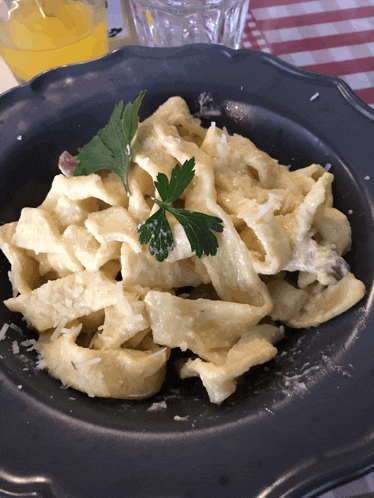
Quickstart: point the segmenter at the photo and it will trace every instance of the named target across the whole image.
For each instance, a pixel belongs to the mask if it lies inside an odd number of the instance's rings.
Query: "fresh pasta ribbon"
[[[257,148],[249,139],[219,129],[213,121],[207,130],[191,115],[187,105],[180,97],[172,97],[141,124],[132,145],[132,161],[128,176],[129,198],[121,179],[112,172],[102,171],[86,176],[56,176],[44,202],[38,208],[23,208],[19,221],[0,226],[0,247],[10,262],[13,294],[5,303],[9,310],[23,313],[27,320],[40,334],[36,347],[48,372],[66,385],[94,396],[133,399],[148,397],[158,392],[165,379],[167,362],[173,348],[192,353],[177,365],[181,378],[200,377],[212,403],[220,404],[235,391],[237,379],[253,366],[269,361],[277,352],[276,344],[283,336],[282,323],[295,328],[316,326],[344,312],[357,303],[365,294],[364,284],[353,276],[342,257],[351,245],[351,231],[347,217],[333,206],[332,175],[316,164],[293,171]],[[193,157],[195,161],[195,175],[177,202],[179,207],[221,218],[224,228],[222,233],[217,233],[218,247],[216,255],[197,257],[190,245],[182,226],[167,213],[175,245],[164,262],[158,262],[139,241],[136,227],[158,209],[149,197],[158,198],[154,183],[159,172],[169,177],[176,163],[180,165]],[[290,278],[290,272],[299,272],[297,277]]]

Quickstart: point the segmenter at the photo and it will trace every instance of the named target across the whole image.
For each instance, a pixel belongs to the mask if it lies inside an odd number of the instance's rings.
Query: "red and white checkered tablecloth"
[[[362,100],[374,108],[374,0],[251,0],[242,46],[268,52],[294,65],[311,71],[339,76],[351,87]]]

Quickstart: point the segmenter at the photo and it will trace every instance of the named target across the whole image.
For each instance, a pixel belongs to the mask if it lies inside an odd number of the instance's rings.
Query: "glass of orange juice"
[[[54,67],[85,61],[102,56],[108,51],[108,44],[105,5],[105,0],[0,0],[1,7],[0,24],[0,54],[16,76],[23,81],[28,81],[38,74]]]

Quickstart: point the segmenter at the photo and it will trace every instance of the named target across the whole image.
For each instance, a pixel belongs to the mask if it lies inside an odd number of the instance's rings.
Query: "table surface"
[[[366,104],[374,108],[374,0],[251,0],[242,43],[242,48],[250,48],[270,53],[294,65],[311,71],[338,76],[344,80]],[[127,0],[108,0],[107,17],[108,25],[109,49],[113,50],[119,46],[137,44],[137,39]],[[374,491],[374,471],[372,473],[325,493],[317,498],[350,498],[356,496],[370,496]],[[0,56],[0,94],[18,85],[17,81]]]

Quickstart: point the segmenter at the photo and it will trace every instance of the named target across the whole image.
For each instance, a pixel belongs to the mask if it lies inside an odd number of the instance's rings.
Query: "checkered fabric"
[[[244,48],[252,48],[270,53],[294,65],[310,71],[338,76],[348,84],[364,102],[374,108],[374,0],[251,0],[242,46]]]

